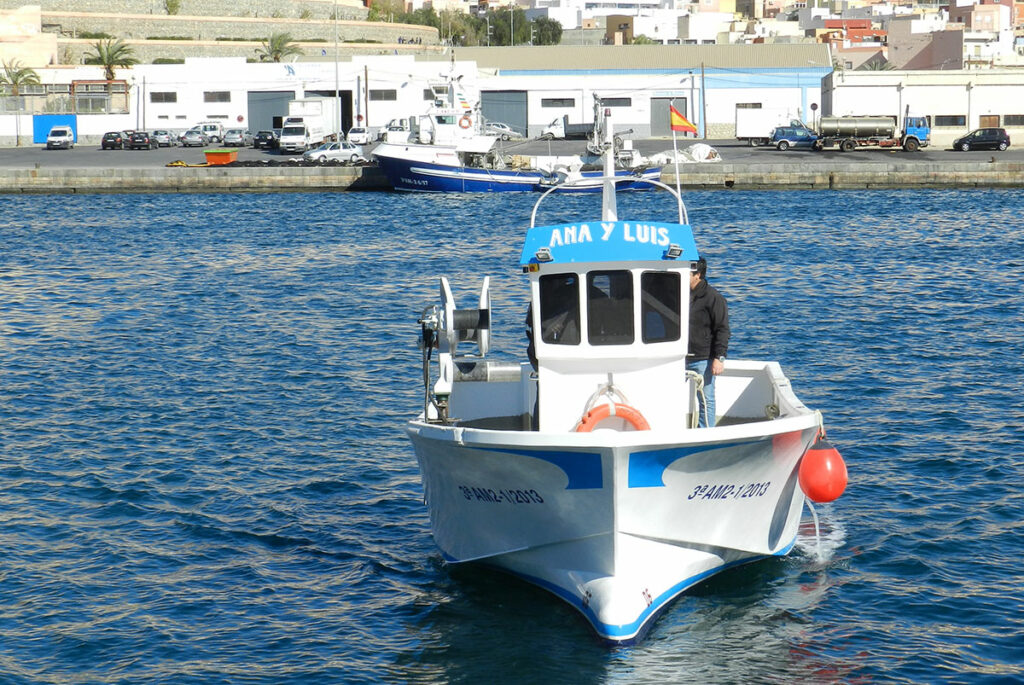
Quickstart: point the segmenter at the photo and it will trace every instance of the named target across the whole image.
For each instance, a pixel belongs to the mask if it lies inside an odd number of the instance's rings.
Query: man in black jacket
[[[689,344],[686,367],[703,375],[705,401],[699,398],[700,410],[699,427],[715,426],[714,378],[723,372],[730,335],[727,303],[720,293],[706,281],[707,262],[702,256],[691,271],[690,282]]]

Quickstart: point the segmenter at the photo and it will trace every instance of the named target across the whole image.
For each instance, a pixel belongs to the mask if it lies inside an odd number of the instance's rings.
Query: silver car
[[[153,139],[159,147],[169,147],[177,145],[177,139],[167,130],[154,130],[151,135]]]
[[[363,150],[361,146],[345,141],[339,142],[327,142],[314,149],[307,151],[303,154],[303,158],[308,161],[312,161],[323,163],[334,160],[344,161],[354,163],[364,158]]]
[[[199,130],[192,129],[183,133],[179,138],[180,144],[184,147],[196,146],[200,147],[204,147],[210,143],[209,139]]]
[[[236,128],[227,130],[224,135],[223,142],[224,145],[232,145],[242,147],[250,147],[253,143],[253,136],[248,130]]]
[[[358,145],[368,144],[370,141],[370,134],[367,128],[363,127],[352,127],[347,134],[347,141]]]
[[[485,130],[486,134],[496,136],[505,141],[522,138],[524,137],[507,124],[499,122],[488,122]]]

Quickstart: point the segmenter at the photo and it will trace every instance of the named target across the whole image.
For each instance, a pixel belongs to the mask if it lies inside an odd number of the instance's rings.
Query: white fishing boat
[[[424,384],[424,412],[406,425],[421,471],[433,536],[447,563],[483,563],[510,572],[557,595],[582,613],[601,637],[616,644],[638,640],[665,606],[689,587],[729,567],[789,552],[794,546],[806,494],[819,502],[836,498],[845,486],[846,472],[838,453],[823,441],[822,415],[801,404],[777,362],[729,359],[716,382],[717,424],[698,429],[697,398],[703,380],[686,369],[689,273],[700,256],[680,197],[656,181],[676,199],[670,221],[618,219],[608,152],[601,216],[595,220],[537,227],[535,206],[519,263],[529,279],[536,364],[489,361],[490,313],[487,277],[476,307],[458,310],[447,278],[440,278],[440,301],[421,316]]]
[[[455,75],[453,61],[452,70],[444,79],[430,84],[434,99],[425,114],[412,118],[412,131],[399,141],[385,140],[373,150],[372,157],[394,190],[422,192],[477,192],[542,191],[557,185],[562,191],[583,192],[601,189],[599,179],[604,173],[600,158],[594,158],[595,142],[601,141],[605,125],[602,108],[595,104],[594,140],[588,147],[588,154],[562,156],[552,155],[519,156],[513,154],[499,142],[500,136],[485,133],[479,94],[463,85],[461,77]],[[618,178],[619,190],[648,190],[654,187],[646,181],[660,178],[662,165],[651,165],[633,150],[629,142],[616,135],[613,140],[618,150],[614,173]]]

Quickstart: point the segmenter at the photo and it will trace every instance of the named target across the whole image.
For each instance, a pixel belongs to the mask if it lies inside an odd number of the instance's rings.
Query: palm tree
[[[860,71],[888,71],[895,70],[895,66],[886,61],[880,60],[873,60],[864,63],[855,70]]]
[[[16,146],[20,146],[20,90],[23,85],[40,85],[40,80],[36,70],[23,66],[16,58],[10,62],[3,62],[3,70],[0,74],[0,85],[9,87],[12,95],[16,98],[16,111],[15,115],[16,131]]]
[[[285,58],[290,56],[303,54],[301,49],[293,41],[289,33],[274,33],[265,41],[255,51],[261,62],[271,61],[276,62],[280,62]]]
[[[103,39],[92,45],[94,53],[88,53],[84,55],[84,64],[103,65],[105,79],[109,82],[115,79],[115,68],[126,68],[139,63],[133,54],[132,48],[119,39]]]

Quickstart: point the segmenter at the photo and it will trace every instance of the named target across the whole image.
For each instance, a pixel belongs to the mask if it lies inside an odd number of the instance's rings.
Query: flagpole
[[[676,132],[675,127],[671,125],[671,112],[670,114],[670,127],[672,131],[673,145],[673,157],[675,173],[677,196],[681,197],[681,193],[678,155],[676,137]],[[670,102],[670,107],[674,109],[674,97]]]

